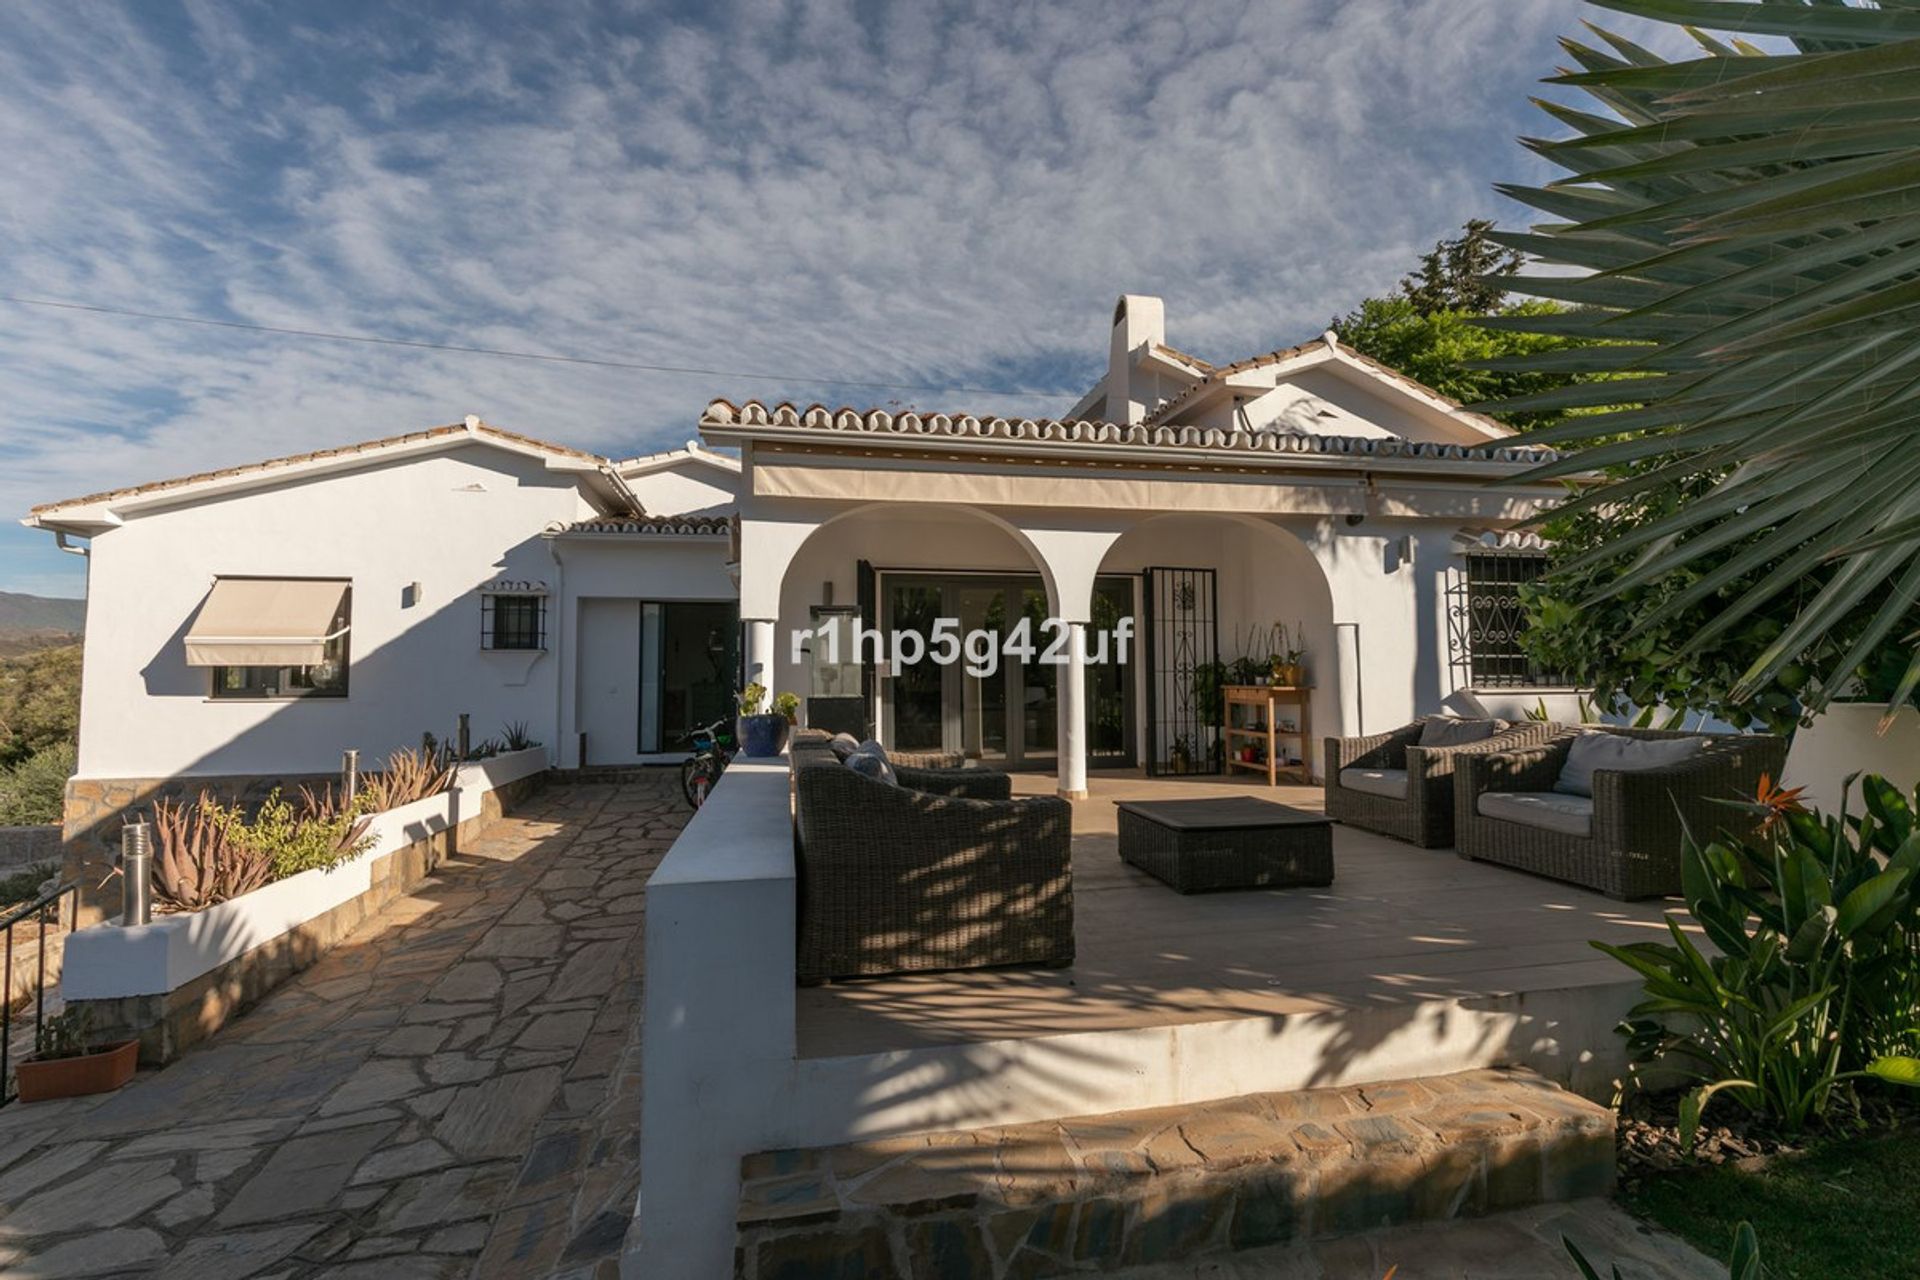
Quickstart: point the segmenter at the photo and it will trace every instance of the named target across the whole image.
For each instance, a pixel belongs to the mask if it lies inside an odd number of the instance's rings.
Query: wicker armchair
[[[1607,726],[1600,731],[1651,740],[1705,738],[1709,744],[1699,754],[1676,765],[1635,771],[1595,770],[1586,836],[1482,813],[1482,798],[1492,792],[1519,793],[1566,807],[1571,799],[1552,792],[1577,733],[1564,730],[1542,743],[1520,749],[1462,757],[1455,772],[1457,849],[1462,858],[1492,862],[1590,887],[1615,898],[1628,899],[1679,894],[1682,834],[1687,828],[1703,837],[1718,832],[1747,830],[1753,820],[1719,801],[1752,796],[1763,772],[1778,778],[1786,755],[1787,741],[1779,736],[1687,733]]]
[[[1544,723],[1528,722],[1512,725],[1481,741],[1450,747],[1418,747],[1424,720],[1385,733],[1363,737],[1325,739],[1325,814],[1340,822],[1430,848],[1449,847],[1455,840],[1455,801],[1454,776],[1458,756],[1483,753],[1540,743],[1560,727]],[[1405,796],[1381,795],[1344,785],[1340,775],[1345,768],[1405,772]]]
[[[1008,775],[987,769],[924,770],[896,766],[901,785],[891,786],[847,768],[828,753],[801,751],[793,760],[799,891],[797,975],[806,984],[850,976],[1023,964],[1066,966],[1074,957],[1070,805],[1051,795],[1011,799]]]

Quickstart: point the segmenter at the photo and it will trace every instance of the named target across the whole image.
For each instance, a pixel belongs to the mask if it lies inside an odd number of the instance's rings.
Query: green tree
[[[36,650],[0,660],[0,766],[16,764],[39,752],[60,744],[73,745],[77,739],[78,712],[82,649],[78,644]]]
[[[1524,265],[1524,255],[1497,243],[1491,236],[1495,226],[1491,220],[1473,219],[1464,224],[1462,236],[1437,242],[1433,249],[1423,256],[1419,270],[1400,281],[1399,292],[1421,315],[1452,310],[1480,315],[1496,312],[1506,300],[1507,290],[1497,278],[1514,272]]]
[[[1485,368],[1487,361],[1560,349],[1568,339],[1516,329],[1489,327],[1480,313],[1458,309],[1424,311],[1408,296],[1365,299],[1359,308],[1333,323],[1334,333],[1343,343],[1468,406],[1490,401],[1513,402],[1569,385],[1566,374]],[[1564,410],[1532,411],[1522,404],[1494,415],[1506,424],[1519,428],[1543,426],[1559,420]],[[1500,319],[1552,317],[1564,310],[1551,302],[1527,301],[1500,309]]]

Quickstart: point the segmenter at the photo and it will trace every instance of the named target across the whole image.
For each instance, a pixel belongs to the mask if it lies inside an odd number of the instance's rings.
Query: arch
[[[1320,737],[1342,733],[1345,687],[1352,674],[1344,669],[1338,638],[1332,586],[1320,557],[1301,530],[1274,519],[1243,513],[1165,513],[1137,523],[1113,543],[1098,567],[1101,574],[1139,574],[1152,567],[1210,568],[1217,572],[1218,660],[1228,662],[1247,654],[1247,645],[1264,646],[1273,622],[1300,632],[1313,692],[1310,699],[1312,742],[1306,743],[1302,756],[1320,776]],[[1136,703],[1146,708],[1145,683],[1150,677],[1146,646],[1152,641],[1143,635],[1142,661],[1136,664]],[[1143,760],[1151,757],[1155,747],[1143,714],[1136,745]]]
[[[992,511],[969,504],[942,504],[935,507],[925,503],[880,501],[851,505],[820,520],[783,520],[759,518],[743,520],[742,573],[742,616],[752,618],[784,617],[783,607],[794,564],[831,529],[876,515],[897,512],[904,517],[895,527],[903,531],[902,537],[911,538],[914,524],[938,523],[947,512],[969,515],[1003,533],[1020,547],[1045,584],[1050,609],[1057,612],[1061,606],[1060,576],[1051,560],[1026,531]],[[930,570],[940,567],[930,562],[924,566]]]
[[[805,692],[808,673],[804,661],[797,661],[791,638],[795,630],[810,626],[810,606],[822,604],[829,589],[834,603],[849,606],[859,598],[858,564],[864,560],[879,569],[945,574],[976,570],[1038,576],[1050,613],[1057,611],[1060,599],[1059,574],[1040,547],[1022,530],[993,513],[962,504],[873,502],[848,507],[819,522],[790,550],[781,575],[776,616],[779,620],[770,663],[774,687]],[[866,617],[864,624],[871,628],[879,620]]]

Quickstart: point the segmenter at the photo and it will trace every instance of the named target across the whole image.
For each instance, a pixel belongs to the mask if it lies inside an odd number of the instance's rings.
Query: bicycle
[[[691,808],[699,810],[738,748],[731,722],[724,719],[688,731],[686,738],[694,748],[694,754],[682,763],[681,772],[684,793]]]

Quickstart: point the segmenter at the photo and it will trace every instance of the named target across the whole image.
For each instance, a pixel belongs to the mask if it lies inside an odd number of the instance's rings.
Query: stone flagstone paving
[[[153,1274],[215,1280],[252,1276],[484,1277],[613,1276],[637,1190],[644,883],[688,817],[674,774],[664,769],[630,782],[549,786],[315,965],[200,1047],[110,1096],[0,1108],[0,1277]]]

